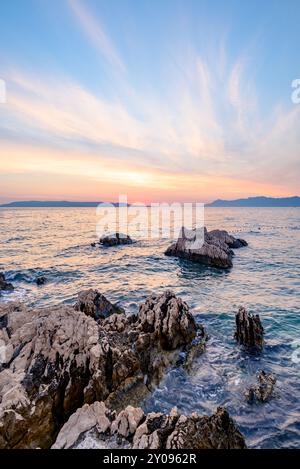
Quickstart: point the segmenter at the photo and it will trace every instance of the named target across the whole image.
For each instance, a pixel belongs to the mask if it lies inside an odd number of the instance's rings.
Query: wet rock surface
[[[240,307],[238,312],[235,318],[236,322],[236,326],[235,339],[241,344],[247,347],[252,347],[261,350],[264,344],[264,330],[262,325],[258,314],[254,315],[248,313],[244,307]]]
[[[5,275],[1,272],[0,273],[0,294],[1,296],[1,291],[13,291],[14,289],[13,285],[10,283],[6,281]]]
[[[91,290],[80,294],[75,307],[65,305],[40,309],[34,309],[15,303],[0,306],[0,338],[2,346],[0,369],[0,448],[50,448],[63,424],[79,408],[85,404],[104,401],[112,408],[124,405],[129,395],[130,403],[134,394],[136,402],[159,381],[167,367],[175,365],[183,352],[190,353],[194,343],[205,343],[206,337],[203,328],[197,325],[186,304],[171,292],[166,292],[162,295],[150,297],[140,308],[139,314],[129,317],[123,312],[114,312],[115,307],[98,292]],[[137,413],[131,418],[129,427],[131,433],[139,418]],[[125,428],[123,423],[120,419],[120,428]]]
[[[274,375],[270,373],[266,373],[263,369],[257,376],[257,384],[251,387],[246,393],[246,398],[249,403],[252,403],[256,401],[265,402],[269,400],[273,395],[274,390],[276,383],[276,379]]]
[[[92,247],[96,247],[98,245],[96,244],[101,245],[109,247],[113,246],[124,245],[133,244],[133,241],[130,236],[122,233],[116,232],[117,233],[106,234],[101,237],[99,241],[99,243],[91,243]]]
[[[40,276],[38,277],[37,277],[35,281],[38,286],[42,286],[46,284],[47,282],[47,278],[44,276]]]
[[[227,231],[223,230],[212,230],[209,232],[207,232],[207,239],[212,241],[215,240],[219,240],[221,243],[225,243],[230,249],[239,249],[239,248],[248,246],[248,244],[245,240],[238,238],[236,238],[228,233]]]
[[[86,405],[73,414],[60,431],[53,448],[58,449],[74,448],[91,446],[101,448],[116,448],[121,447],[137,449],[242,449],[246,448],[245,440],[226,410],[222,408],[218,408],[217,412],[209,417],[194,413],[190,416],[180,415],[175,407],[168,415],[161,413],[154,413],[144,414],[142,409],[129,406],[117,415],[116,412],[111,412],[103,402],[96,402],[90,406]]]
[[[206,228],[194,230],[188,230],[183,227],[179,236],[178,240],[174,243],[166,250],[165,255],[188,259],[188,260],[205,265],[224,269],[231,268],[233,264],[232,261],[234,254],[232,250],[240,247],[247,246],[247,242],[244,240],[235,238],[223,230],[215,230],[208,232]]]

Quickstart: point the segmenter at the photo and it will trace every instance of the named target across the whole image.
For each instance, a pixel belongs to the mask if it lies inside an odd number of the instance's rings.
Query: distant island
[[[300,207],[300,197],[298,196],[282,198],[276,198],[260,196],[261,197],[254,197],[232,200],[216,200],[211,203],[205,204],[206,207],[220,207],[218,208],[227,207]],[[125,204],[102,202],[91,202],[69,201],[16,201],[11,203],[1,204],[0,208],[48,208],[52,207],[56,208],[91,207],[96,207],[100,204],[119,206],[126,206],[131,204]]]
[[[300,197],[296,196],[292,197],[280,198],[276,198],[260,196],[261,197],[251,197],[242,199],[230,200],[223,200],[219,199],[209,204],[206,204],[206,207],[300,207]]]
[[[51,208],[49,207],[59,208],[90,207],[97,207],[100,203],[108,206],[112,205],[117,206],[126,206],[127,204],[112,203],[104,202],[91,202],[69,201],[17,201],[13,202],[4,204],[0,204],[0,208]]]

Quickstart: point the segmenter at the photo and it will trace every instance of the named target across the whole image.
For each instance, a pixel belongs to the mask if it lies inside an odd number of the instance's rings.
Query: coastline
[[[246,293],[244,285],[249,285],[249,266],[252,258],[257,263],[257,246],[261,243],[264,250],[270,238],[269,231],[261,224],[262,229],[254,232],[248,229],[245,238],[249,241],[249,246],[238,250],[233,259],[233,267],[225,270],[202,266],[188,260],[169,257],[163,254],[169,245],[168,241],[159,243],[143,241],[123,246],[113,246],[108,248],[104,246],[77,245],[74,241],[73,232],[70,240],[74,246],[63,251],[62,263],[76,266],[79,258],[82,266],[83,259],[91,269],[91,276],[83,275],[76,277],[78,267],[71,271],[69,282],[66,271],[60,277],[57,270],[36,268],[20,273],[9,273],[6,282],[14,284],[15,292],[5,293],[0,300],[3,307],[9,307],[8,298],[16,299],[20,291],[20,285],[29,285],[31,289],[24,292],[22,303],[28,304],[30,310],[35,312],[43,310],[54,311],[71,308],[76,299],[73,292],[69,295],[70,300],[59,300],[58,290],[65,295],[71,284],[93,288],[102,281],[107,280],[112,284],[108,291],[102,282],[100,292],[105,291],[106,298],[125,309],[127,316],[138,315],[138,307],[146,302],[149,295],[142,289],[135,286],[135,278],[138,283],[143,279],[145,287],[150,280],[153,286],[152,291],[158,295],[164,294],[168,287],[176,286],[176,278],[182,279],[184,288],[176,288],[176,296],[185,300],[198,324],[205,324],[209,338],[202,353],[191,353],[188,367],[178,363],[162,370],[161,377],[149,393],[142,384],[132,393],[123,394],[124,407],[142,408],[144,419],[154,412],[167,418],[179,401],[178,416],[190,418],[196,410],[199,419],[204,417],[211,418],[215,415],[218,407],[228,407],[229,416],[245,438],[247,446],[255,447],[248,435],[249,424],[259,411],[260,405],[273,409],[277,408],[278,415],[282,414],[278,406],[278,396],[283,396],[282,382],[284,375],[281,371],[276,373],[277,382],[274,395],[263,404],[255,403],[249,404],[244,394],[251,388],[256,392],[256,376],[261,369],[269,373],[275,371],[272,367],[272,350],[278,348],[276,358],[283,354],[275,332],[270,329],[272,309],[268,312],[247,299],[244,304],[254,312],[262,313],[262,321],[266,330],[267,344],[264,352],[257,354],[249,353],[234,340],[234,317],[238,310],[237,302],[241,300],[240,292]],[[122,259],[125,259],[124,272],[129,270],[127,259],[131,259],[133,269],[131,278],[126,285],[129,302],[125,302],[120,288],[116,282],[119,277],[121,286],[127,277],[122,277]],[[19,237],[10,243],[15,249],[23,252],[23,243],[28,243],[29,230],[26,229],[27,237],[22,241]],[[167,282],[158,287],[152,281],[159,278],[158,266],[164,268]],[[151,262],[152,277],[148,273],[143,277],[142,266],[146,265],[149,258],[149,248],[153,252]],[[223,312],[226,286],[235,289],[230,291],[228,311],[227,317]],[[241,277],[243,270],[246,274],[242,289],[238,288],[237,276]],[[47,298],[51,293],[53,297],[50,304],[44,306],[38,298]],[[205,290],[209,284],[220,286],[203,297]],[[100,443],[89,437],[94,433],[93,427],[88,430],[87,442]],[[185,293],[192,281],[196,288],[187,297]],[[95,273],[101,265],[106,270],[98,277]],[[39,286],[36,280],[44,276],[47,280]],[[284,324],[284,318],[277,315],[276,322]],[[298,234],[290,225],[290,237]],[[197,293],[203,304],[199,312]],[[41,244],[40,253],[46,255],[45,248]],[[185,382],[185,389],[180,388],[182,378]],[[52,266],[53,261],[49,251],[47,255]],[[185,404],[186,396],[190,396],[190,403]],[[239,214],[237,226],[242,222]],[[228,210],[231,217],[236,212]],[[121,399],[115,395],[114,402]],[[116,416],[122,410],[118,407]],[[261,421],[266,418],[261,413]],[[74,227],[74,234],[77,229],[77,223]],[[206,395],[200,390],[204,387]],[[57,238],[53,244],[57,247]],[[50,218],[51,224],[56,219]],[[269,438],[266,431],[264,438]],[[292,238],[286,237],[288,243]],[[285,249],[281,243],[280,250]],[[206,407],[200,405],[202,400]],[[245,363],[247,371],[244,375]],[[222,400],[222,392],[226,398]]]
[[[0,448],[76,448],[93,434],[93,447],[157,449],[246,448],[245,440],[226,410],[220,407],[209,417],[194,413],[190,416],[181,415],[175,407],[168,415],[151,413],[147,415],[138,406],[160,381],[167,370],[176,367],[192,368],[195,358],[204,352],[208,337],[203,325],[196,322],[187,305],[171,291],[149,297],[140,306],[138,315],[127,315],[123,309],[107,300],[99,291],[90,289],[79,293],[77,302],[72,306],[57,306],[46,309],[33,309],[19,303],[10,303],[0,307],[1,345],[0,390],[2,394],[0,409],[2,424],[0,430]],[[172,254],[167,250],[165,254],[188,258],[192,262],[223,268],[232,268],[233,249],[249,246],[245,240],[236,238],[221,230],[208,231],[204,227],[204,243],[192,251],[191,247],[198,235],[198,229],[193,232],[182,229],[176,244],[171,246]],[[259,316],[248,315],[245,309],[240,309],[236,315],[236,341],[242,346],[262,353],[264,332]],[[255,399],[264,402],[271,398],[276,379],[263,372],[262,381],[247,394],[249,403]],[[134,241],[117,233],[114,237],[103,237],[99,241],[110,247]],[[13,287],[2,273],[0,289],[13,291]],[[47,283],[47,277],[37,277],[36,284],[42,286]]]

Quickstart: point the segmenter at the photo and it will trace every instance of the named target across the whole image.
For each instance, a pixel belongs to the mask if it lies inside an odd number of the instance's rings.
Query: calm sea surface
[[[220,405],[226,406],[239,425],[250,447],[261,448],[300,448],[300,231],[300,209],[263,208],[205,209],[205,223],[208,229],[223,228],[246,239],[250,246],[236,251],[233,268],[227,272],[206,268],[184,261],[164,256],[164,251],[171,241],[167,239],[149,239],[141,227],[131,234],[139,239],[137,244],[114,248],[91,248],[90,243],[96,240],[97,213],[94,208],[51,209],[0,209],[0,269],[15,286],[15,293],[2,295],[0,301],[21,300],[31,305],[39,306],[74,302],[78,291],[88,288],[97,288],[113,302],[118,302],[130,312],[137,311],[140,303],[152,292],[158,293],[171,288],[187,302],[197,319],[206,326],[210,339],[205,353],[196,360],[190,373],[179,368],[170,371],[157,389],[143,404],[147,411],[169,411],[175,404],[181,411],[211,413]],[[266,347],[261,355],[250,355],[237,346],[233,339],[234,327],[234,315],[240,304],[255,312],[259,313],[266,331]],[[255,374],[261,369],[273,372],[278,379],[276,396],[266,404],[250,405],[245,402],[244,391],[255,379]],[[44,287],[37,287],[33,280],[39,275],[45,275],[49,281]]]

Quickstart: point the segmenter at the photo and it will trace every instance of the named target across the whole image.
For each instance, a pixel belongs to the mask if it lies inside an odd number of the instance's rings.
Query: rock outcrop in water
[[[235,338],[239,343],[248,347],[254,347],[252,348],[262,349],[264,344],[264,340],[263,336],[264,334],[264,330],[262,325],[258,314],[254,315],[248,313],[244,307],[240,307],[235,319],[236,321],[236,327]]]
[[[248,244],[245,240],[238,238],[236,238],[228,233],[227,231],[223,230],[212,230],[209,232],[207,232],[207,239],[214,240],[218,240],[222,243],[224,243],[231,249],[239,249],[239,248],[248,246]]]
[[[253,403],[256,400],[260,402],[266,402],[272,397],[274,389],[276,382],[276,378],[271,373],[267,373],[261,370],[257,377],[257,384],[250,387],[246,394],[246,398],[249,403]]]
[[[158,413],[152,413],[145,415],[142,409],[129,406],[118,414],[109,410],[102,401],[93,404],[84,406],[72,415],[59,434],[53,448],[60,449],[88,447],[92,446],[96,448],[116,448],[120,447],[138,449],[242,449],[246,448],[245,440],[225,409],[219,407],[217,412],[210,417],[204,416],[194,413],[190,416],[180,415],[175,407],[169,415]]]
[[[1,291],[13,291],[14,289],[13,285],[10,283],[6,281],[5,276],[4,274],[0,272],[0,294],[1,296]]]
[[[123,245],[133,244],[133,241],[130,236],[122,233],[116,232],[117,233],[106,234],[101,237],[99,241],[99,243],[92,243],[92,247],[96,247],[97,245],[102,245],[108,247],[114,246]]]
[[[230,235],[225,230],[215,230],[208,232],[206,228],[203,229],[187,230],[184,226],[181,230],[178,240],[169,247],[165,253],[168,256],[173,256],[186,259],[205,265],[226,269],[232,267],[232,259],[234,255],[232,249],[239,248],[247,245],[247,242],[241,239],[237,239]]]
[[[161,377],[166,368],[176,363],[183,352],[188,356],[197,341],[205,343],[206,337],[202,327],[198,327],[186,304],[171,292],[149,298],[141,307],[138,315],[128,316],[121,312],[112,314],[104,319],[100,318],[114,309],[98,292],[89,291],[81,294],[75,307],[65,305],[40,309],[32,309],[20,304],[0,305],[0,341],[1,345],[0,382],[0,448],[50,448],[63,424],[79,407],[86,403],[91,404],[96,401],[105,401],[108,406],[119,410],[128,403],[137,403]]]
[[[38,286],[42,286],[46,284],[47,282],[47,278],[44,276],[38,276],[35,281],[37,285]]]

